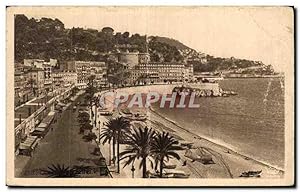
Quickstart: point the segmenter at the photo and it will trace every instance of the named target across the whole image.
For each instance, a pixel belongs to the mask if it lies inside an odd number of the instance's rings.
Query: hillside
[[[153,36],[148,37],[151,39],[154,38],[156,38],[157,41],[168,44],[168,45],[176,47],[179,51],[180,50],[192,49],[190,48],[177,40],[170,38],[167,37]]]
[[[127,32],[116,32],[110,27],[105,27],[100,31],[93,29],[74,28],[69,29],[65,28],[63,23],[59,19],[42,18],[38,20],[33,18],[29,19],[24,15],[15,15],[15,62],[21,62],[26,58],[34,58],[48,60],[53,57],[60,61],[73,60],[84,60],[105,61],[111,52],[124,51],[133,51],[146,52],[147,46],[150,54],[150,60],[156,62],[168,62],[172,61],[181,62],[185,61],[194,65],[194,72],[201,72],[230,71],[239,71],[239,69],[243,69],[251,67],[265,68],[264,64],[260,62],[241,59],[224,58],[216,57],[195,51],[177,40],[171,38],[155,36],[149,36],[147,45],[147,39],[146,35],[134,34]],[[250,70],[243,70],[248,72]]]

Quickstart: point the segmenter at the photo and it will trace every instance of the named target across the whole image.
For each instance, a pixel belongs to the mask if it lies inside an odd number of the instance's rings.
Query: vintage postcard
[[[37,7],[7,7],[7,128],[7,185],[12,186],[216,186],[294,186],[295,146],[294,126],[294,7],[169,7],[165,6],[99,7]]]

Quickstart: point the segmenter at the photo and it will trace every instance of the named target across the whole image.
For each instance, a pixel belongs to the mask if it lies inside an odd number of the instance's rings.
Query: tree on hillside
[[[166,43],[160,42],[154,37],[150,40],[149,44],[150,56],[150,57],[152,61],[158,62],[160,57],[159,58],[160,53],[163,57],[163,60],[166,62],[176,61],[178,62],[183,61],[183,57],[180,53],[177,48]]]
[[[62,50],[66,50],[67,46],[65,39],[66,35],[64,25],[60,20],[56,19],[42,18],[39,20],[32,19],[28,19],[25,15],[15,15],[15,57],[16,61],[21,62],[25,58],[35,58],[44,59],[57,58]]]
[[[108,72],[108,82],[116,86],[122,85],[128,83],[129,83],[129,79],[131,75],[131,74],[130,70],[126,69],[122,64],[114,62],[113,62],[109,64],[110,68]]]

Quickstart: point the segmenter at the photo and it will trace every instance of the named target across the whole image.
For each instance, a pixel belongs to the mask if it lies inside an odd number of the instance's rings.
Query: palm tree
[[[83,133],[85,129],[91,130],[93,128],[90,124],[90,120],[89,119],[90,115],[86,112],[81,112],[81,114],[80,112],[78,116],[78,120],[80,127],[80,133]]]
[[[88,85],[86,89],[85,102],[88,103],[89,103],[91,111],[92,116],[93,116],[93,112],[92,109],[94,101],[95,97],[94,99],[94,95],[96,92],[96,87],[94,86],[95,80],[95,75],[92,75],[88,77]]]
[[[125,163],[124,167],[130,164],[136,160],[141,158],[141,162],[139,167],[142,168],[143,178],[147,177],[146,173],[147,171],[147,160],[150,156],[151,144],[153,142],[153,138],[155,134],[155,133],[150,127],[150,129],[146,127],[144,128],[138,127],[140,128],[135,128],[132,133],[128,135],[128,139],[127,143],[129,144],[129,147],[122,152],[120,153],[121,159],[121,160],[126,159],[127,159],[126,163]]]
[[[117,163],[118,161],[117,168],[117,173],[121,172],[120,171],[120,149],[119,151],[120,146],[120,142],[122,142],[124,143],[127,138],[127,136],[129,132],[130,126],[130,122],[123,117],[117,117],[115,120],[117,125],[119,125],[116,127],[117,135],[116,133],[117,139],[116,137],[117,145]]]
[[[73,87],[75,88],[72,88],[71,92],[71,96],[75,96],[75,95],[79,90],[79,88],[77,87]]]
[[[154,138],[153,142],[151,144],[151,155],[153,155],[155,159],[156,164],[156,166],[158,162],[160,165],[160,177],[162,178],[163,173],[164,161],[169,161],[169,159],[174,157],[179,160],[180,158],[180,156],[175,152],[178,150],[183,150],[183,148],[178,145],[178,141],[172,136],[169,135],[169,133],[163,132],[164,133],[157,134]]]
[[[115,166],[115,158],[116,160],[115,152],[116,136],[117,130],[116,132],[117,127],[116,122],[112,119],[110,119],[105,125],[101,132],[100,136],[100,140],[103,139],[103,144],[108,143],[110,144],[112,140],[113,150],[113,156],[112,160]]]
[[[90,75],[88,78],[88,86],[94,87],[95,80],[96,76],[94,75]]]
[[[115,153],[115,146],[117,143],[117,171],[119,174],[120,170],[120,156],[119,147],[121,142],[124,142],[127,136],[128,131],[129,133],[130,123],[125,118],[121,117],[117,117],[117,118],[109,120],[108,123],[106,123],[104,128],[101,134],[100,135],[100,139],[104,139],[103,142],[103,144],[108,142],[110,145],[111,139],[113,142],[113,161],[115,165],[116,156]]]
[[[89,94],[88,91],[86,91],[87,93],[85,96],[85,102],[88,106],[89,105],[91,111],[91,115],[93,118],[93,109],[92,111],[94,97],[93,94],[94,96],[94,91],[91,91]]]
[[[60,165],[60,164],[55,165],[53,164],[49,166],[48,165],[47,169],[41,169],[42,174],[44,174],[48,176],[46,177],[57,178],[64,178],[68,177],[68,178],[72,177],[76,177],[78,176],[76,172],[73,168],[71,168],[68,166],[64,167],[66,166],[64,164]]]
[[[107,142],[109,145],[110,150],[111,148],[111,142],[112,140],[114,144],[115,143],[114,138],[116,138],[115,136],[116,132],[114,128],[109,124],[113,124],[112,123],[110,120],[108,123],[106,123],[101,132],[99,141],[103,139],[102,144],[106,144]],[[115,148],[113,143],[113,159],[114,161],[115,153]],[[109,157],[110,162],[111,162],[111,158]],[[108,155],[111,156],[111,154]]]
[[[83,124],[89,121],[89,119],[90,115],[86,112],[81,112],[78,114],[78,118],[77,116],[79,124]]]

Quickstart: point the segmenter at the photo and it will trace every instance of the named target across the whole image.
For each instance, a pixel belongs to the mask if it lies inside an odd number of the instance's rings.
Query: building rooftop
[[[42,71],[44,71],[44,69],[42,68],[33,67],[29,69],[29,72]]]
[[[176,62],[150,62],[147,64],[158,65],[184,65],[184,63]]]

